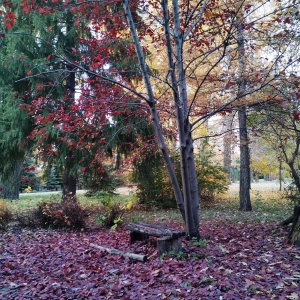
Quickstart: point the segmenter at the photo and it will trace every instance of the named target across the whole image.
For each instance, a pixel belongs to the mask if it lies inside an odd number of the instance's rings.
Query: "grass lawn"
[[[279,191],[269,190],[262,191],[252,190],[251,197],[253,212],[242,212],[238,210],[239,206],[238,191],[229,191],[223,195],[218,195],[216,200],[212,203],[202,203],[200,210],[200,221],[215,219],[218,220],[225,220],[237,222],[251,221],[266,222],[271,221],[279,223],[290,215],[293,210],[293,206],[283,198],[283,193]],[[160,209],[156,207],[146,208],[137,204],[135,208],[125,213],[123,219],[124,222],[134,222],[141,221],[153,223],[162,222],[162,223],[175,222],[183,224],[181,216],[177,209]],[[61,193],[51,193],[39,194],[30,193],[26,194],[24,193],[20,195],[20,200],[7,202],[10,208],[13,212],[19,212],[36,207],[39,204],[45,201],[50,201],[59,202],[61,197]],[[83,207],[96,207],[101,206],[101,201],[98,197],[93,198],[84,196],[84,193],[77,194],[77,199]],[[134,198],[134,194],[130,193],[127,195],[113,195],[113,201],[119,203],[125,203]]]

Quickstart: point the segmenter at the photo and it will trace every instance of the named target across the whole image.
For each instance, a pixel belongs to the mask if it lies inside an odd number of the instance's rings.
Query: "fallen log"
[[[112,249],[97,245],[98,244],[90,243],[90,246],[94,248],[99,249],[99,250],[108,252],[110,254],[115,255],[119,255],[123,257],[127,257],[132,259],[140,261],[145,262],[147,261],[147,257],[144,255],[136,254],[134,253],[124,252],[116,249]]]

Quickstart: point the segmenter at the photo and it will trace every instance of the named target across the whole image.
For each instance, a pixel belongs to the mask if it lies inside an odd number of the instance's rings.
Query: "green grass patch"
[[[220,219],[233,221],[237,222],[252,221],[266,222],[271,221],[280,222],[291,215],[293,210],[292,203],[283,199],[282,192],[276,191],[251,191],[252,212],[243,212],[239,211],[239,197],[238,192],[229,191],[224,194],[219,196],[215,201],[207,203],[201,203],[200,208],[200,220]],[[131,203],[131,207],[127,208],[122,218],[123,222],[145,222],[161,224],[173,223],[184,224],[180,212],[176,209],[159,209],[155,207],[149,207],[137,204],[136,195],[132,193],[128,195],[111,195],[112,203],[118,203],[119,205]],[[11,201],[7,201],[7,203],[13,213],[34,208],[46,201],[60,202],[61,194],[53,194],[37,195],[33,194],[20,194],[20,200]],[[91,211],[95,210],[95,219],[98,212],[98,208],[103,206],[103,198],[99,197],[87,197],[83,194],[77,194],[77,201],[85,208],[89,208]]]

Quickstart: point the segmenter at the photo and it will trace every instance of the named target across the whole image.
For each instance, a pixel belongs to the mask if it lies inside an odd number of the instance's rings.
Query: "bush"
[[[121,204],[117,202],[113,199],[111,194],[107,192],[99,192],[95,195],[99,200],[101,204],[100,214],[98,215],[97,219],[98,223],[99,223],[105,227],[115,229],[122,221],[122,217],[124,213],[125,209],[125,207],[121,206]]]
[[[134,166],[133,179],[137,184],[137,196],[140,203],[148,205],[153,205],[164,208],[176,208],[176,203],[170,181],[167,173],[164,166],[160,155],[156,153],[148,153],[146,154],[142,154],[142,159],[134,161]]]
[[[140,203],[144,204],[153,205],[164,208],[172,208],[177,207],[172,187],[166,169],[160,156],[152,154],[144,157],[139,161],[135,161],[134,179],[137,183],[137,193]],[[216,194],[224,192],[227,190],[227,178],[225,172],[221,166],[212,163],[211,152],[207,153],[203,151],[199,155],[195,155],[195,159],[197,178],[198,183],[199,197],[202,202],[213,201],[215,198]],[[180,176],[180,157],[178,153],[174,153],[172,156],[172,160],[175,166],[175,172],[180,183],[181,183]]]
[[[108,169],[100,165],[98,168],[92,169],[88,169],[83,173],[82,178],[84,189],[88,190],[87,195],[88,196],[93,196],[98,191],[102,191],[102,190],[106,191],[111,192],[115,189],[116,185],[115,181],[114,176],[111,175],[111,170]]]
[[[40,204],[34,214],[36,218],[38,223],[43,227],[48,228],[48,227],[55,228],[63,228],[80,229],[85,227],[85,222],[88,216],[87,212],[76,202],[63,202],[59,203],[51,202],[45,202]]]
[[[6,228],[8,224],[12,219],[12,215],[11,211],[8,206],[6,202],[4,200],[0,200],[0,229],[6,229]]]
[[[37,216],[37,209],[35,208],[30,208],[32,209],[21,210],[21,211],[16,213],[14,218],[20,227],[25,227],[36,228],[41,227],[40,219]]]

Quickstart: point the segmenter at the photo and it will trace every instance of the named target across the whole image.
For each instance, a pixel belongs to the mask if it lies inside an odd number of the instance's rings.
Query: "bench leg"
[[[149,239],[149,235],[145,233],[137,232],[134,231],[130,232],[130,243],[134,243],[136,241],[141,241]]]
[[[164,253],[168,253],[173,252],[174,254],[178,254],[182,249],[181,239],[180,238],[162,237],[157,239],[157,247],[159,256],[160,256]]]

